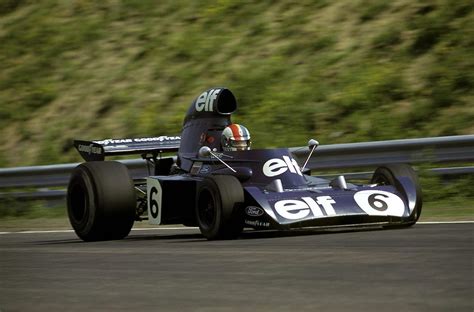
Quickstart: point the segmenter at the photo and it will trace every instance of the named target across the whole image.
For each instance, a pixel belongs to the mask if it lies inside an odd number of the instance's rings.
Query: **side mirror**
[[[210,157],[211,153],[211,149],[207,146],[203,146],[199,149],[198,153],[199,157]]]
[[[317,140],[311,139],[308,142],[308,146],[310,151],[308,156],[304,164],[301,168],[301,172],[303,172],[304,174],[306,166],[314,151],[319,145],[319,143]]]
[[[314,148],[312,147],[317,148],[319,146],[319,142],[317,140],[311,139],[308,142],[308,146],[311,151]]]
[[[214,157],[229,169],[234,173],[236,173],[236,170],[231,167],[225,162],[217,155],[207,146],[203,146],[199,149],[198,153],[199,157],[208,157],[212,156]]]

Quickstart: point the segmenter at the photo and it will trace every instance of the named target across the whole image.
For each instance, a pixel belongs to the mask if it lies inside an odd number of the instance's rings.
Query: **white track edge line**
[[[0,232],[0,235],[17,234],[30,234],[63,233],[71,233],[75,231],[71,230],[39,230],[37,231],[29,231],[7,232]],[[140,228],[132,229],[132,231],[137,231],[160,230],[197,230],[199,227],[155,227],[151,228]],[[444,224],[473,224],[474,221],[426,221],[424,222],[417,222],[416,225],[423,225]]]
[[[28,231],[6,232],[0,232],[0,235],[15,234],[33,234],[54,233],[71,233],[75,231],[71,229],[72,230],[46,230]],[[157,230],[195,230],[199,228],[197,227],[155,227],[153,228],[140,228],[132,229],[132,231],[138,231]]]
[[[415,224],[469,224],[474,223],[474,221],[469,221],[465,220],[467,221],[428,221],[418,222]]]

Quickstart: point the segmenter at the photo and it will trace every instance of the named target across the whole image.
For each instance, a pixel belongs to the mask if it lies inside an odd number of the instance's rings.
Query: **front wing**
[[[344,190],[345,189],[321,188],[298,190],[286,190],[282,192],[268,192],[255,187],[245,187],[248,205],[244,208],[244,219],[246,226],[257,228],[287,229],[314,226],[331,226],[357,224],[371,224],[375,223],[400,224],[414,222],[414,206],[410,204],[409,197],[405,194],[401,194],[392,186],[382,186],[372,187],[368,186]]]

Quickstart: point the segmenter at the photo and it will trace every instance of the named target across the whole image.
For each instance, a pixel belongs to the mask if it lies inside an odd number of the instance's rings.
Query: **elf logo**
[[[196,101],[195,106],[196,111],[201,112],[203,111],[208,112],[212,112],[214,109],[214,103],[217,98],[218,94],[220,93],[221,89],[212,89],[208,92],[204,92],[198,97]]]
[[[274,158],[267,161],[265,163],[263,166],[263,172],[265,176],[270,177],[280,175],[284,173],[289,170],[292,173],[298,174],[298,175],[302,176],[299,166],[295,159],[291,158],[288,156],[283,156],[282,159],[278,158]]]
[[[318,196],[315,201],[312,197],[302,197],[301,200],[283,200],[275,202],[274,208],[278,215],[286,219],[291,220],[298,220],[303,219],[311,215],[313,217],[319,217],[332,216],[336,215],[333,205],[337,202],[330,196]]]

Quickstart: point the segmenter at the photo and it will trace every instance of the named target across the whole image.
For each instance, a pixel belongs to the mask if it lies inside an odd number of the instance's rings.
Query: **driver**
[[[222,147],[224,151],[234,151],[249,150],[251,145],[250,134],[247,128],[241,125],[237,124],[231,124],[224,129],[222,133],[221,140]]]

